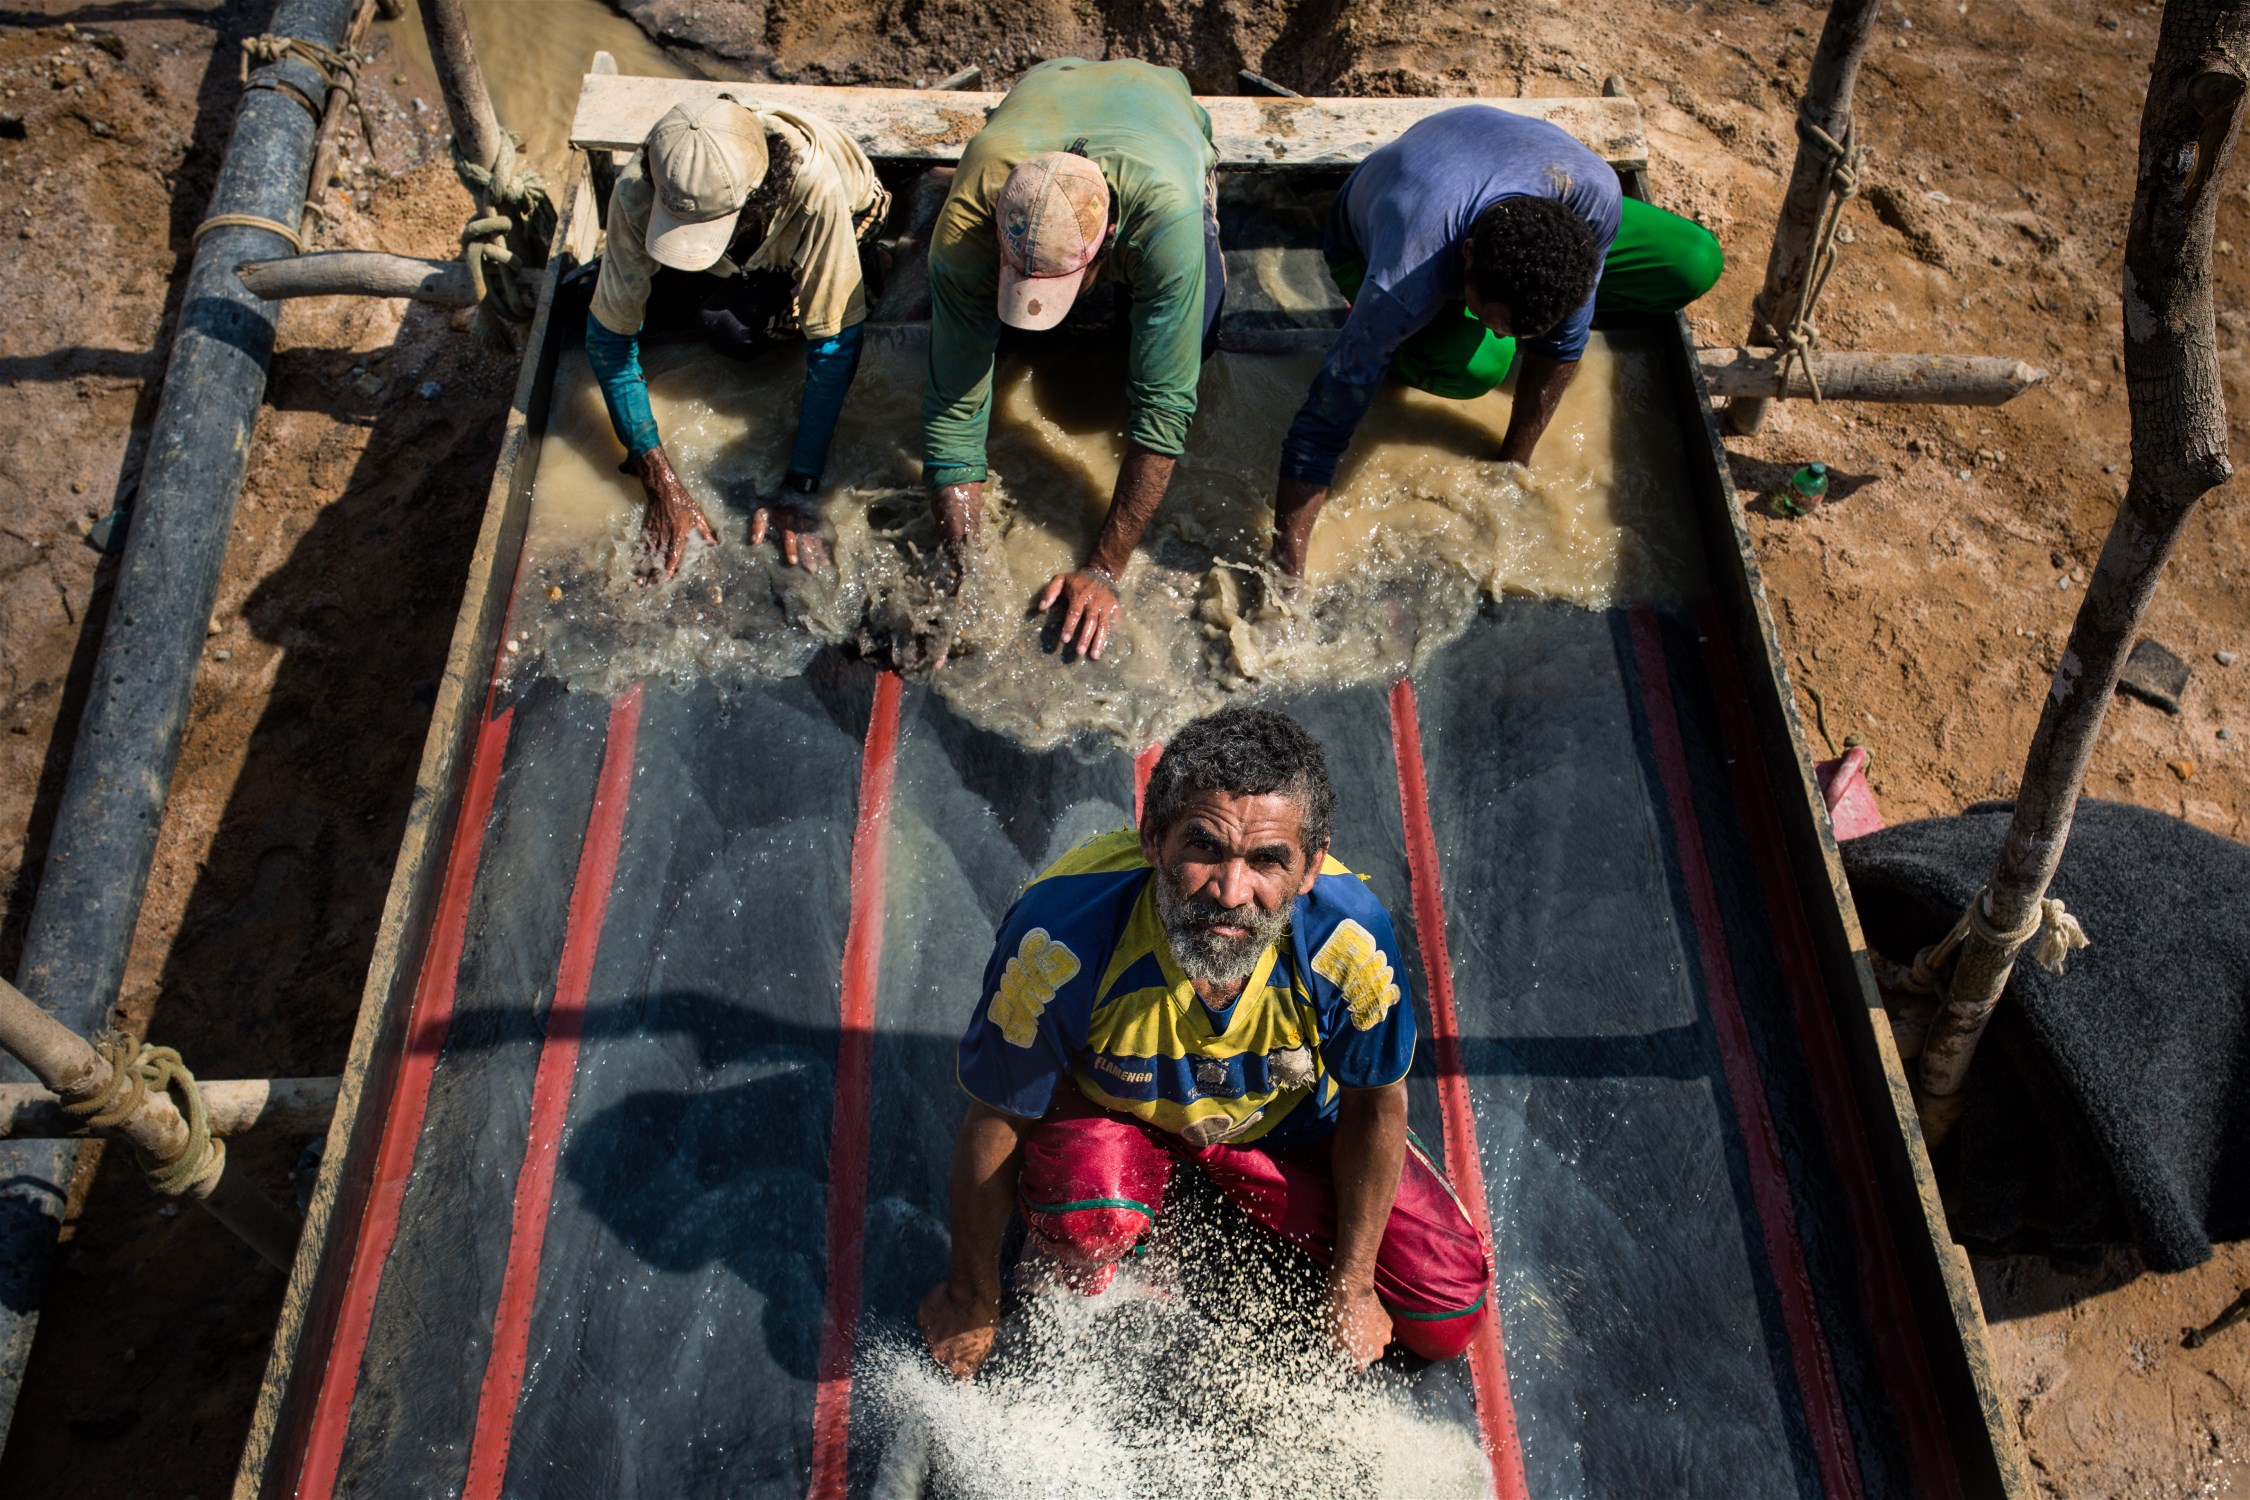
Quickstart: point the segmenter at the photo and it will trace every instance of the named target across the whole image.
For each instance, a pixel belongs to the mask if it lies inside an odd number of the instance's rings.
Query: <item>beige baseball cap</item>
[[[1099,166],[1080,154],[1058,151],[1033,156],[1013,169],[1001,189],[996,216],[1001,255],[997,310],[1004,324],[1029,331],[1051,328],[1065,317],[1079,292],[1087,270],[1102,249],[1108,231],[1109,190]]]
[[[676,105],[660,119],[647,137],[645,150],[655,198],[645,239],[651,256],[660,264],[685,271],[704,271],[723,257],[746,199],[763,181],[769,167],[764,127],[756,114],[729,96]]]

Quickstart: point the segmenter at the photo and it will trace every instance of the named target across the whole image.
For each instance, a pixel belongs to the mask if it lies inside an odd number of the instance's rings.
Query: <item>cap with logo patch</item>
[[[769,156],[760,117],[728,95],[676,105],[660,119],[646,140],[646,161],[655,197],[645,239],[650,254],[659,264],[686,271],[705,271],[723,257],[745,202],[766,177]]]
[[[1055,151],[1031,157],[1012,169],[1000,192],[996,215],[1001,254],[997,312],[1008,326],[1029,330],[1049,329],[1062,320],[1078,295],[1087,271],[1103,247],[1108,231],[1109,190],[1099,166],[1074,151]]]

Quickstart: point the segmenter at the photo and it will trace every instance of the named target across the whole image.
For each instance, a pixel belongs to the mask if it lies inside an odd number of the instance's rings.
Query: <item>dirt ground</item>
[[[1729,444],[1746,496],[1817,458],[1837,475],[1831,503],[1806,519],[1753,519],[1806,721],[1823,753],[1855,737],[1874,747],[1873,786],[1893,821],[2007,793],[2128,465],[2117,284],[2155,9],[2093,0],[1912,0],[1888,8],[1860,85],[1861,132],[1876,154],[1821,321],[1830,347],[2015,353],[2052,372],[2045,384],[2003,409],[1778,407],[1764,434]],[[120,1014],[217,1076],[334,1073],[342,1059],[514,370],[426,308],[296,303],[289,308]],[[13,972],[113,572],[84,536],[131,497],[188,249],[235,105],[237,44],[270,14],[265,3],[20,1],[0,18],[0,459],[15,500],[0,519],[0,968]],[[1796,0],[1426,0],[1422,3],[1121,4],[625,0],[685,65],[709,73],[916,83],[983,61],[1000,82],[1035,57],[1073,51],[1172,61],[1215,92],[1243,65],[1311,93],[1588,94],[1617,74],[1647,108],[1657,199],[1715,229],[1734,263],[1692,320],[1706,343],[1740,336],[1794,141],[1789,120],[1821,12]],[[0,1470],[0,1494],[220,1495],[229,1486],[282,1283],[200,1214],[156,1210],[137,1178],[89,1155],[32,1367]],[[2192,1273],[2148,1277],[2122,1255],[2094,1273],[1995,1259],[1976,1267],[1997,1352],[2040,1483],[2065,1496],[2250,1495],[2250,1327],[2187,1351],[2179,1339],[2250,1285],[2250,1245],[2235,1244]],[[2250,656],[2250,540],[2236,484],[2208,499],[2173,562],[2151,629],[2195,668],[2178,717],[2126,700],[2115,706],[2087,787],[2244,839],[2250,724]],[[318,243],[449,254],[462,217],[432,83],[394,47],[367,70],[374,159],[357,134]],[[2220,335],[2230,409],[2243,413],[2250,184],[2229,195],[2219,226]],[[249,1158],[286,1192],[294,1150],[272,1143]]]

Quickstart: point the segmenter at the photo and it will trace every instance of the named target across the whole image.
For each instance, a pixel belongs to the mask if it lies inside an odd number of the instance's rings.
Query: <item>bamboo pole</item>
[[[1880,10],[1880,0],[1831,0],[1798,112],[1798,144],[1792,174],[1779,212],[1762,288],[1753,303],[1749,344],[1773,348],[1815,267],[1819,229],[1827,201],[1829,153],[1827,145],[1805,127],[1814,127],[1833,140],[1843,141],[1849,133],[1855,80]],[[1769,403],[1763,398],[1744,398],[1731,401],[1724,417],[1730,431],[1746,434],[1760,429]]]
[[[281,1078],[244,1080],[198,1080],[198,1085],[208,1113],[211,1136],[232,1137],[262,1130],[281,1134],[316,1134],[324,1132],[333,1113],[339,1082],[333,1078]],[[101,1132],[64,1108],[62,1099],[48,1088],[32,1084],[0,1084],[0,1138],[29,1139],[79,1138]]]
[[[2124,256],[2123,311],[2125,373],[2132,420],[2132,475],[2072,628],[2030,748],[2008,832],[1977,908],[1983,924],[1965,939],[1948,995],[1925,1040],[1919,1070],[1923,1130],[1934,1144],[1959,1120],[1969,1063],[2020,950],[2036,931],[2044,897],[2062,855],[2090,757],[2125,657],[2138,636],[2166,561],[2200,498],[2232,475],[2212,305],[2211,249],[2222,180],[2239,129],[2250,66],[2250,5],[2243,0],[2172,0],[2163,13],[2141,128],[2138,181]]]
[[[7,982],[0,980],[0,1045],[22,1062],[57,1099],[66,1105],[100,1099],[109,1091],[115,1074],[109,1059]],[[229,1169],[222,1149],[211,1152],[207,1166],[184,1191],[276,1267],[290,1269],[298,1230],[295,1217],[272,1202],[240,1169]],[[145,1091],[126,1116],[109,1129],[134,1147],[144,1164],[168,1165],[180,1159],[191,1145],[190,1125],[168,1093]]]
[[[460,260],[438,260],[396,255],[377,251],[330,251],[245,263],[237,267],[237,276],[248,290],[267,300],[338,295],[404,297],[452,308],[470,307],[478,300],[468,268]]]
[[[300,238],[308,243],[324,211],[321,204],[339,160],[344,115],[355,106],[359,82],[355,74],[349,81],[352,94],[339,87],[331,87],[321,120],[300,223]],[[378,0],[363,0],[347,30],[344,49],[347,55],[356,54],[376,13]],[[371,152],[374,144],[370,138],[366,143]]]

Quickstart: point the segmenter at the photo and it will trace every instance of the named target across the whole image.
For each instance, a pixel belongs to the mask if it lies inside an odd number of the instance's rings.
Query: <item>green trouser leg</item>
[[[1708,291],[1723,270],[1723,253],[1714,235],[1694,222],[1629,197],[1622,202],[1620,229],[1605,259],[1596,298],[1596,313],[1665,313],[1681,309]],[[1402,345],[1393,359],[1392,373],[1408,385],[1451,399],[1470,399],[1489,392],[1505,379],[1513,364],[1516,340],[1495,336],[1458,302]],[[1347,300],[1355,296],[1366,271],[1363,260],[1330,267],[1332,277]]]

